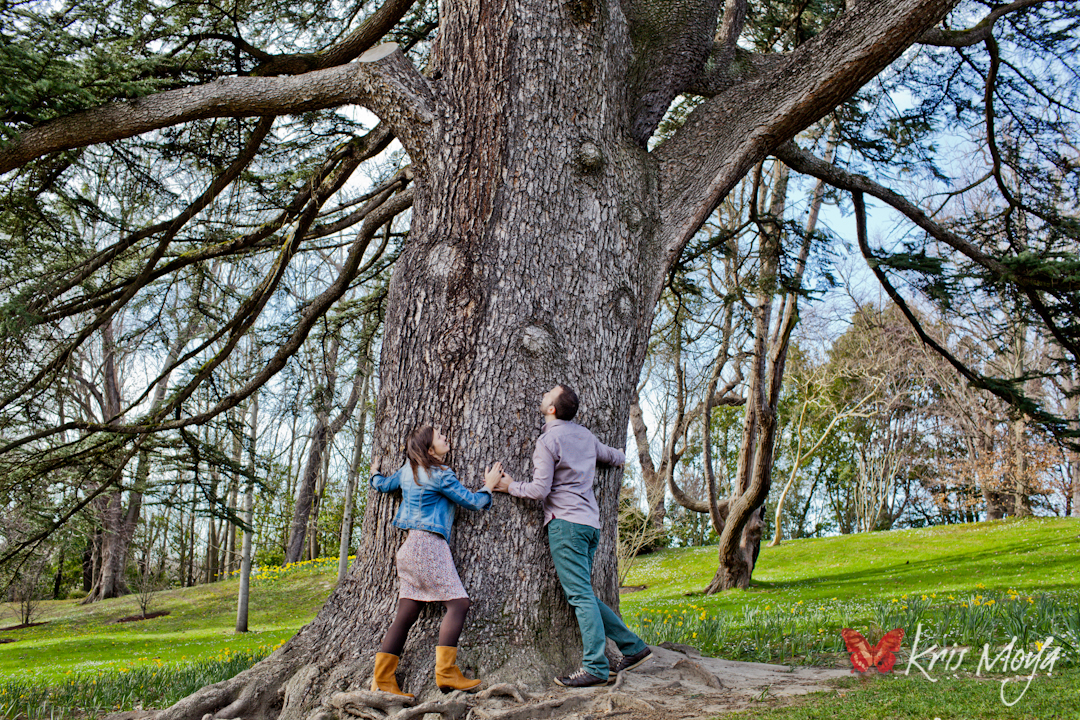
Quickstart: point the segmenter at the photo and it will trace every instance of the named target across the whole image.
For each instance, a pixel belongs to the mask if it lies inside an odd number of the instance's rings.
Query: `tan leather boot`
[[[449,646],[436,646],[436,683],[440,690],[447,692],[454,690],[470,691],[479,687],[483,681],[478,679],[474,680],[465,677],[456,665],[457,648]]]
[[[387,692],[411,698],[415,697],[411,694],[405,693],[400,690],[395,675],[400,657],[389,653],[377,652],[375,659],[374,675],[371,690]]]

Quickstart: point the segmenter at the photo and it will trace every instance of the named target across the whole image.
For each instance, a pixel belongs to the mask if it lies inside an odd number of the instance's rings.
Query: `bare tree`
[[[248,615],[253,546],[253,511],[255,487],[258,467],[256,449],[256,442],[258,435],[258,393],[251,397],[250,410],[250,420],[248,448],[248,474],[244,496],[243,520],[245,525],[243,534],[236,628],[236,632],[248,632]]]
[[[815,454],[829,438],[838,425],[848,419],[869,417],[869,413],[863,412],[864,406],[874,398],[885,378],[878,378],[870,382],[871,387],[864,396],[856,400],[854,404],[838,406],[820,391],[824,378],[816,377],[812,373],[798,379],[804,386],[802,393],[803,401],[800,407],[794,430],[795,435],[791,467],[788,479],[776,502],[774,521],[774,536],[768,547],[780,546],[783,535],[782,515],[785,501],[804,463]],[[804,429],[807,424],[807,412],[826,412],[829,419],[828,424],[817,434],[817,438],[810,447],[804,449]],[[823,405],[826,407],[811,409],[811,405]],[[818,370],[823,370],[825,366],[819,366]]]
[[[360,412],[354,444],[354,451],[348,470],[346,486],[344,494],[344,508],[340,535],[338,573],[338,583],[344,578],[348,568],[349,551],[351,546],[354,521],[353,516],[357,483],[360,464],[362,460],[366,426],[368,405],[371,381],[371,374],[369,370],[365,372],[360,399]]]

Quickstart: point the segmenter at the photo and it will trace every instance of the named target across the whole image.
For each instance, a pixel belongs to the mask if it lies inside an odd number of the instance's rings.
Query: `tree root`
[[[283,682],[292,673],[292,667],[287,662],[254,667],[231,679],[205,687],[168,708],[155,713],[155,720],[228,720],[238,718],[262,718],[267,716],[271,708],[280,703],[280,692]]]
[[[478,720],[539,720],[543,718],[547,718],[564,716],[576,711],[588,703],[592,698],[586,695],[570,695],[547,701],[499,711],[486,710],[479,707],[472,708],[472,717]]]
[[[349,714],[355,717],[368,718],[373,720],[386,717],[416,703],[415,699],[386,692],[362,690],[336,693],[328,700],[327,705],[333,708]]]
[[[338,693],[332,696],[327,703],[328,707],[357,718],[368,720],[409,720],[429,713],[438,714],[447,720],[459,720],[468,710],[466,703],[453,699],[442,702],[427,702],[416,706],[415,699],[379,691],[352,691]]]
[[[486,700],[496,696],[507,696],[512,697],[518,702],[524,704],[532,700],[532,696],[523,689],[515,685],[508,683],[501,683],[492,686],[476,694],[477,699],[482,700]]]
[[[657,712],[657,708],[645,701],[634,697],[629,694],[612,690],[607,693],[597,705],[596,710],[602,710],[608,716],[634,712],[635,711],[653,713]]]
[[[673,665],[674,669],[687,671],[698,680],[709,687],[716,689],[724,689],[724,685],[716,675],[708,671],[698,663],[688,659],[680,659]]]
[[[428,702],[418,706],[404,709],[389,718],[389,720],[410,720],[416,717],[421,717],[428,713],[437,713],[447,720],[457,720],[464,716],[469,707],[463,702]]]

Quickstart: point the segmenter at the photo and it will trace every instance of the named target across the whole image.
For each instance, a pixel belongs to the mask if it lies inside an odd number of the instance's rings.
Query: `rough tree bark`
[[[525,478],[538,427],[537,405],[542,391],[561,380],[576,386],[583,402],[580,418],[605,443],[621,447],[654,308],[668,270],[714,208],[755,163],[870,80],[956,4],[956,0],[894,0],[857,3],[815,39],[771,64],[714,62],[733,55],[741,23],[731,17],[705,66],[716,24],[716,1],[578,0],[459,0],[440,4],[439,33],[425,78],[396,49],[377,47],[358,62],[290,77],[244,77],[121,103],[75,117],[87,130],[71,140],[71,125],[45,123],[0,152],[0,173],[48,151],[131,135],[204,116],[289,113],[354,102],[367,106],[387,122],[410,156],[416,175],[410,236],[395,267],[388,295],[372,453],[390,468],[402,460],[401,440],[415,424],[433,422],[452,438],[451,464],[467,487],[478,487],[484,464],[501,458],[511,473]],[[394,555],[403,537],[391,524],[396,498],[370,495],[360,556],[314,620],[268,659],[232,680],[206,688],[158,715],[160,720],[203,716],[294,719],[334,717],[338,712],[326,704],[333,692],[367,685],[375,649],[395,605]],[[500,496],[487,513],[461,513],[451,544],[465,586],[475,601],[462,641],[461,664],[487,678],[547,683],[552,669],[569,670],[581,660],[576,627],[553,572],[537,505]],[[601,598],[615,604],[614,538],[619,472],[598,473],[598,494],[605,531],[597,554],[595,582]],[[413,631],[400,668],[406,689],[428,692],[438,612],[427,611]],[[645,149],[663,105],[690,85],[708,86],[715,95],[697,108],[679,131],[652,151]],[[734,509],[725,531],[740,533],[755,506]],[[664,32],[650,33],[640,20],[666,12]]]

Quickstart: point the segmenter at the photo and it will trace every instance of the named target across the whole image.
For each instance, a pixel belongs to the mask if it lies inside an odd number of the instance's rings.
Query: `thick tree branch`
[[[629,89],[631,101],[631,134],[640,145],[645,146],[676,96],[680,94],[690,80],[699,74],[711,50],[721,0],[623,0],[623,7],[629,24],[634,56],[629,75]],[[746,0],[731,0],[729,4],[738,4]]]
[[[747,0],[726,0],[724,6],[723,19],[717,38],[720,44],[733,53],[744,28],[747,12]]]
[[[160,232],[167,232],[174,235],[189,221],[204,209],[248,167],[262,145],[263,141],[273,126],[274,116],[268,116],[260,119],[242,150],[226,170],[215,177],[208,188],[173,219],[147,227],[124,238],[76,268],[77,272],[70,278],[36,294],[30,306],[32,312],[40,312],[54,299],[63,295],[84,282],[99,269],[139,241]]]
[[[933,220],[916,205],[898,193],[863,175],[853,173],[814,156],[793,141],[788,141],[773,151],[774,155],[797,172],[823,180],[833,187],[851,192],[860,192],[876,197],[902,214],[933,238],[949,246],[994,275],[998,279],[1016,283],[1039,290],[1065,292],[1080,290],[1080,285],[1062,277],[1043,277],[1017,274],[1017,270],[1006,265],[955,233]]]
[[[370,240],[381,227],[412,205],[412,190],[408,189],[390,200],[365,220],[363,227],[350,248],[348,257],[338,278],[325,290],[305,307],[298,322],[287,339],[281,344],[270,359],[245,385],[221,399],[215,406],[200,414],[168,422],[160,422],[175,406],[175,399],[156,417],[148,418],[144,424],[136,425],[115,426],[107,429],[119,433],[141,434],[202,424],[237,405],[257,390],[284,367],[287,361],[301,346],[317,320],[324,315],[345,292],[354,278]],[[105,428],[88,425],[80,425],[81,429],[100,430]]]
[[[0,566],[5,565],[21,552],[29,548],[31,550],[46,539],[99,496],[120,483],[124,469],[128,463],[138,452],[144,441],[145,436],[136,439],[131,448],[125,450],[121,447],[114,448],[119,460],[116,468],[108,478],[89,493],[82,500],[77,502],[62,515],[58,514],[55,520],[46,528],[35,535],[20,543],[14,543],[6,548],[6,553],[0,557]],[[0,455],[7,450],[0,450]]]
[[[701,72],[687,83],[684,92],[694,95],[710,98],[777,72],[786,63],[786,56],[755,53],[739,47],[730,48],[721,43],[715,43],[706,63]]]
[[[225,348],[219,352],[217,361],[205,364],[201,372],[208,373],[231,352],[231,348],[250,324],[254,322],[282,276],[288,257],[295,253],[322,203],[336,192],[361,162],[355,151],[351,156],[347,153],[336,155],[333,163],[327,163],[311,185],[317,188],[300,218],[300,225],[286,245],[274,269],[260,287],[242,306],[229,323],[178,362],[182,364],[202,351],[228,332],[230,338]],[[0,407],[4,407],[25,394],[41,380],[60,368],[75,349],[88,339],[96,330],[104,325],[144,287],[154,278],[157,265],[175,234],[184,225],[180,223],[172,225],[142,266],[141,272],[128,282],[117,298],[108,297],[109,305],[88,324],[27,382],[0,401]],[[335,174],[331,172],[343,157],[344,161]],[[192,392],[197,383],[188,385]]]
[[[630,409],[630,421],[638,453],[638,460],[644,474],[651,477],[656,475],[656,468],[651,456],[648,431],[644,421],[639,402],[636,398]]]
[[[23,132],[18,139],[0,151],[0,175],[48,153],[117,140],[194,120],[222,117],[292,114],[357,103],[372,110],[392,128],[416,164],[423,165],[427,152],[437,101],[428,84],[395,44],[387,43],[367,52],[357,62],[292,77],[242,77],[224,78],[208,84],[164,92],[127,102],[113,103],[55,120]]]
[[[941,28],[932,28],[921,35],[918,40],[920,44],[945,47],[967,47],[981,43],[992,37],[993,28],[996,21],[1007,14],[1026,8],[1043,4],[1052,0],[1018,0],[1007,5],[997,7],[973,27],[962,30],[948,30]]]
[[[792,52],[776,72],[713,97],[697,108],[678,132],[655,151],[661,174],[661,217],[665,266],[669,267],[692,236],[740,178],[764,155],[821,117],[888,66],[927,29],[937,23],[959,0],[895,0],[857,3],[818,36]]]
[[[343,166],[345,171],[339,174],[338,187],[348,179],[348,174],[364,161],[378,154],[388,146],[394,137],[383,122],[361,138],[357,138],[344,145],[327,159],[313,181],[307,183],[296,194],[283,211],[274,218],[261,225],[255,231],[225,242],[213,244],[200,249],[186,252],[156,268],[147,278],[144,285],[176,272],[185,267],[215,259],[273,247],[265,243],[271,236],[298,218],[304,211],[314,191],[331,171]],[[53,309],[41,318],[43,322],[54,321],[109,304],[134,281],[130,277],[107,287],[96,290],[91,297],[77,297]],[[350,215],[351,225],[361,221],[373,207],[369,204],[362,212]],[[305,241],[322,235],[317,227],[305,236]],[[142,238],[147,231],[140,231],[137,235]]]
[[[253,74],[261,76],[284,75],[296,75],[340,65],[351,61],[380,41],[408,11],[415,4],[415,0],[387,0],[354,31],[338,43],[324,51],[317,53],[285,55],[273,57],[259,67]]]
[[[218,352],[214,359],[205,363],[200,373],[172,395],[168,403],[157,408],[142,419],[139,424],[127,425],[74,421],[15,440],[0,448],[0,456],[30,442],[71,430],[138,435],[202,424],[237,405],[257,390],[284,367],[289,358],[299,349],[313,326],[346,291],[355,277],[369,243],[375,232],[412,205],[412,190],[408,189],[371,213],[351,247],[338,277],[325,291],[310,302],[301,313],[300,320],[266,365],[240,389],[226,396],[205,412],[189,417],[180,417],[172,421],[164,422],[199,385],[207,374],[227,357],[237,337],[242,336],[263,302],[268,288],[276,284],[277,268],[271,271],[257,292],[246,302],[246,308],[237,313],[228,327],[231,331],[225,348]],[[190,359],[191,352],[179,361]],[[287,254],[289,248],[283,248],[282,253]],[[165,370],[175,368],[175,363]]]
[[[1014,384],[988,377],[974,370],[960,360],[928,334],[918,319],[882,269],[879,261],[870,249],[867,237],[865,204],[861,191],[853,191],[851,195],[855,209],[858,242],[862,255],[888,296],[898,307],[922,342],[946,360],[963,377],[974,387],[988,391],[1019,411],[1042,423],[1057,436],[1071,440],[1080,437],[1080,430],[1069,429],[1067,421],[1043,411],[1035,401],[1016,388]]]

